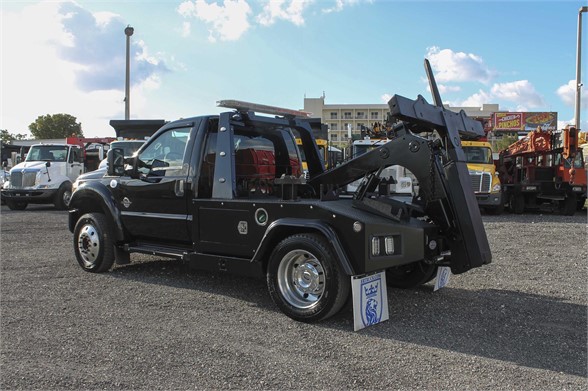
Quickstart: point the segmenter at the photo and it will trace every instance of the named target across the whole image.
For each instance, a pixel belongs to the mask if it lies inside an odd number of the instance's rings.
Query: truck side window
[[[70,163],[79,162],[79,149],[74,147],[70,149],[71,150],[68,161]]]
[[[211,126],[205,142],[205,148],[201,165],[200,174],[198,184],[198,198],[210,198],[212,195],[212,189],[214,178],[214,171],[216,154],[217,136],[217,128]]]
[[[259,129],[243,127],[235,129],[235,172],[238,196],[263,195],[273,195],[274,180],[284,175],[301,176],[300,160],[295,141],[289,129],[274,128],[268,129]]]
[[[138,157],[137,164],[139,174],[150,176],[170,176],[181,175],[183,168],[184,155],[189,135],[190,135],[190,128],[179,128],[175,129],[170,129],[160,135],[151,141]]]

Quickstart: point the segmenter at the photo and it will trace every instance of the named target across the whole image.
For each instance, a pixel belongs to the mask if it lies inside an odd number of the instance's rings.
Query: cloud
[[[94,44],[94,51],[106,50],[108,55],[125,59],[124,25],[118,16],[109,13],[91,14],[77,6],[67,9],[57,2],[42,2],[26,6],[18,11],[1,10],[0,15],[3,32],[2,53],[0,128],[7,129],[12,133],[28,133],[28,127],[39,115],[65,113],[75,116],[81,123],[85,136],[113,136],[114,132],[107,122],[111,119],[124,117],[124,62],[114,71],[118,76],[118,81],[109,79],[104,73],[93,74],[88,71],[99,62],[113,60],[80,46]],[[161,83],[161,72],[154,72],[153,62],[157,63],[157,56],[150,55],[144,42],[138,41],[132,46],[136,56],[131,63],[136,63],[134,83],[131,87],[131,115],[146,118],[153,118],[151,112],[141,114],[149,103],[148,91],[158,88]],[[86,40],[81,31],[79,16],[85,15],[89,29],[113,29],[113,24],[116,20],[116,42],[121,41],[120,54],[108,47],[107,43],[114,45],[114,41],[103,43]],[[66,30],[65,19],[72,23]],[[23,26],[34,26],[34,28],[23,28]],[[108,38],[108,34],[104,33],[103,38]],[[110,63],[110,69],[115,69]]]
[[[439,82],[467,82],[471,81],[480,82],[485,84],[491,81],[496,74],[488,68],[484,63],[481,57],[471,53],[455,52],[450,49],[441,49],[437,46],[428,48],[426,56],[429,60],[433,69],[436,73],[434,78]]]
[[[571,79],[568,83],[561,86],[556,90],[557,94],[565,105],[571,107],[575,107],[576,89],[576,81]],[[581,101],[580,101],[582,109],[588,109],[588,90],[586,86],[583,86],[581,90]]]
[[[513,102],[523,107],[531,109],[541,107],[546,105],[542,96],[537,92],[532,84],[527,80],[521,80],[512,82],[494,84],[491,89],[491,94],[498,99],[504,99],[502,100]]]
[[[315,1],[313,0],[270,0],[264,5],[262,12],[258,15],[256,19],[258,23],[264,26],[269,26],[273,24],[278,20],[282,20],[289,21],[295,25],[298,26],[304,25],[304,19],[302,15],[305,10]]]
[[[336,0],[335,5],[329,8],[325,8],[321,10],[323,11],[321,12],[326,13],[341,12],[345,7],[352,6],[362,3],[366,3],[370,4],[373,3],[373,0]]]
[[[210,26],[208,38],[210,42],[223,41],[234,41],[239,39],[251,26],[248,20],[249,16],[252,12],[251,8],[245,0],[224,0],[221,5],[213,2],[209,4],[206,0],[196,0],[182,2],[177,10],[179,14],[186,18],[193,17],[205,23]]]
[[[468,107],[475,106],[481,106],[485,104],[496,102],[498,100],[514,103],[517,111],[526,111],[546,106],[544,99],[535,89],[533,85],[527,80],[513,81],[515,82],[499,83],[494,83],[489,91],[480,90],[456,106],[464,106]]]
[[[182,27],[180,31],[180,35],[183,37],[187,37],[190,36],[191,32],[191,24],[188,22],[183,22],[182,25]]]
[[[381,97],[381,99],[386,105],[392,97],[392,95],[390,94],[384,94]]]
[[[236,41],[243,37],[248,30],[256,25],[268,27],[282,21],[291,23],[297,26],[303,26],[305,22],[305,14],[317,3],[316,10],[328,3],[334,6],[322,9],[322,13],[338,12],[349,6],[361,4],[371,4],[374,0],[260,0],[256,1],[246,0],[184,0],[177,8],[178,14],[187,19],[192,18],[206,25],[209,33],[208,40],[213,43],[220,41]],[[179,33],[184,37],[190,36],[190,25],[185,23]]]
[[[455,106],[472,107],[480,107],[484,104],[487,104],[493,102],[494,98],[491,94],[481,90],[479,90],[478,93],[473,94],[461,103],[455,105]]]
[[[63,3],[59,9],[63,31],[71,38],[67,45],[59,41],[54,42],[61,58],[79,66],[75,71],[77,84],[79,88],[85,91],[124,89],[126,62],[126,42],[124,32],[126,25],[119,16],[111,13],[102,13],[95,15],[73,3]],[[131,83],[135,85],[140,84],[154,75],[164,73],[169,71],[163,60],[157,56],[149,56],[145,42],[131,38]]]

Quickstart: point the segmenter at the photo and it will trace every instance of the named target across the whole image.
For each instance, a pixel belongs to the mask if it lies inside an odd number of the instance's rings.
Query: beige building
[[[304,111],[311,112],[314,118],[320,117],[322,123],[327,124],[329,133],[329,140],[336,146],[345,147],[349,142],[349,138],[359,138],[362,126],[371,128],[377,122],[384,123],[389,112],[389,106],[386,104],[325,104],[325,96],[317,98],[304,98]],[[499,104],[485,104],[481,107],[452,107],[448,105],[444,106],[449,110],[457,112],[464,110],[468,116],[483,118],[489,118],[493,112],[499,112]]]

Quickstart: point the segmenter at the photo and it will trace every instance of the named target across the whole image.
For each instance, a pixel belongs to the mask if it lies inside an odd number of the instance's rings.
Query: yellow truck
[[[329,168],[328,140],[316,138],[315,140],[320,152],[320,156],[322,160],[325,165],[325,168]],[[302,145],[302,141],[300,138],[296,138],[296,142],[300,152],[303,168],[305,175],[308,171],[308,168],[305,156],[304,157],[304,152],[300,146]]]
[[[494,162],[491,144],[486,141],[461,141],[462,147],[466,156],[467,167],[470,175],[472,185],[479,207],[488,213],[493,214],[502,214],[504,207],[504,203],[502,196],[501,184],[499,178]]]

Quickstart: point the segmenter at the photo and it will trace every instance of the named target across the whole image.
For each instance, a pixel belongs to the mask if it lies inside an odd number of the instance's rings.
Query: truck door
[[[192,140],[190,140],[192,126],[176,128],[170,128],[151,139],[146,147],[136,158],[137,178],[122,177],[118,186],[120,194],[116,197],[124,226],[139,239],[148,239],[154,241],[185,243],[191,243],[189,224],[192,218],[190,204],[186,201],[192,199],[191,190],[187,183]]]
[[[83,173],[83,169],[81,149],[78,147],[71,147],[67,162],[66,170],[66,174],[73,184],[77,177]]]

